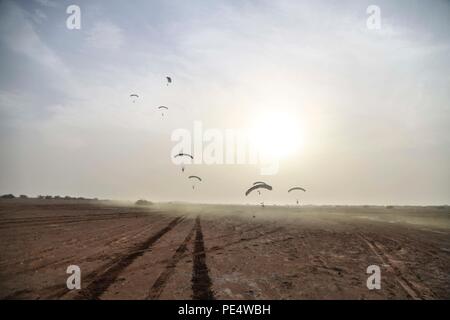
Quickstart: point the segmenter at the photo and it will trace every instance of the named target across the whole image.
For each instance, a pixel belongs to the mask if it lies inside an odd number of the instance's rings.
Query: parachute
[[[188,157],[192,159],[192,160],[194,159],[192,155],[185,153],[181,152],[177,154],[173,157],[175,158],[180,157]],[[182,167],[182,172],[186,171],[185,170],[184,164]]]
[[[290,192],[296,190],[300,190],[305,192],[307,191],[303,188],[299,187],[293,187],[289,189],[288,192]]]
[[[255,185],[248,189],[245,194],[247,197],[252,191],[262,188],[269,190],[272,190],[273,189],[272,186],[265,184],[258,184],[256,185]]]
[[[261,181],[256,181],[258,182],[254,182],[253,185],[263,184],[267,184],[266,183]]]
[[[139,95],[137,94],[130,94],[130,98],[133,98],[133,102],[134,104],[136,100],[135,99],[139,98]]]
[[[260,181],[255,182],[253,183],[254,187],[256,185],[267,185],[267,183]],[[259,190],[257,190],[259,196],[260,194],[261,196],[261,191]]]
[[[174,156],[175,158],[178,157],[184,156],[189,157],[193,160],[194,159],[192,155],[185,153],[181,152],[179,153]]]
[[[195,179],[193,180],[197,179],[200,183],[202,180],[200,177],[192,175],[193,176],[189,176],[188,179]],[[193,184],[192,187],[192,189],[195,189],[195,184]]]
[[[159,106],[158,109],[159,110],[168,110],[168,107],[164,106]],[[164,111],[162,111],[162,114],[160,115],[164,116]]]
[[[172,83],[172,80],[170,76],[166,76],[167,82],[167,86]]]
[[[306,190],[304,188],[300,187],[293,187],[289,189],[288,192],[289,193],[292,191],[298,190],[301,191],[306,192]],[[299,204],[299,200],[297,199],[296,198],[296,202],[297,206]]]

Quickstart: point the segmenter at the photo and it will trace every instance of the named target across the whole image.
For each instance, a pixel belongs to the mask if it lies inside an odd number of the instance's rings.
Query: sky
[[[67,195],[123,200],[183,201],[221,203],[294,203],[296,199],[308,204],[419,204],[450,204],[450,2],[444,0],[418,1],[260,1],[252,0],[234,1],[59,1],[51,0],[17,1],[0,0],[0,194]],[[249,144],[277,158],[277,171],[262,175],[261,163],[187,163],[185,172],[172,160],[177,142],[172,139],[175,132],[193,132],[196,123],[214,137],[224,137],[226,132],[252,131],[256,136]],[[80,7],[80,29],[67,29],[67,7],[74,4]],[[269,183],[274,190],[245,196],[245,190],[259,179]],[[372,4],[379,8],[380,28],[370,28],[367,23],[372,14],[366,10]],[[214,138],[202,136],[199,142],[203,149],[183,151],[202,155]],[[296,195],[286,192],[291,186],[303,186],[308,192]],[[199,175],[203,181],[194,186],[188,175]],[[170,108],[163,115],[157,107],[162,105]],[[170,76],[174,81],[168,85],[165,76]],[[140,95],[133,103],[132,92]]]

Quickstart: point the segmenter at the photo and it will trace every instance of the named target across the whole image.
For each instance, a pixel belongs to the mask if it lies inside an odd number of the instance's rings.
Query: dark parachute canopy
[[[192,176],[187,177],[190,179],[197,180],[199,181],[197,182],[201,182],[202,180],[200,177],[192,175]],[[195,188],[195,184],[193,184],[192,187],[193,191]]]
[[[265,184],[257,184],[253,186],[246,191],[245,195],[248,196],[252,191],[262,188],[269,190],[272,190],[273,189],[272,186]]]
[[[185,153],[181,152],[177,154],[173,157],[175,158],[180,157],[188,157],[192,159],[192,160],[194,159],[192,155]],[[182,172],[186,171],[185,170],[184,164],[182,167]]]
[[[300,187],[293,187],[289,189],[288,192],[290,192],[296,190],[300,190],[306,192],[306,190],[304,188]]]
[[[289,193],[292,191],[298,190],[301,191],[306,192],[306,190],[304,188],[300,187],[293,187],[289,189],[288,192]],[[297,198],[296,202],[298,206],[299,203],[299,200]]]
[[[167,81],[167,85],[171,84],[172,82],[172,78],[170,76],[166,76]]]
[[[256,181],[258,182],[254,182],[253,185],[263,184],[267,184],[266,183],[261,181]]]
[[[164,118],[164,110],[168,110],[168,107],[164,106],[159,106],[158,109],[159,110],[163,111],[162,112],[161,114]]]
[[[175,158],[180,157],[189,157],[193,160],[194,159],[192,155],[185,153],[181,152],[177,154],[173,157]]]
[[[138,97],[139,99],[139,95],[134,93],[132,94],[130,94],[130,98],[133,98],[133,103],[135,103],[135,101]]]

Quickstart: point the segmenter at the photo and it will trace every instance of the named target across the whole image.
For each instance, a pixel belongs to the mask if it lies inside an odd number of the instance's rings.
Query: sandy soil
[[[98,201],[24,200],[0,200],[0,298],[9,299],[335,299],[450,299],[450,207],[397,207],[389,209],[382,207],[269,207],[167,204],[161,204],[145,207]],[[66,286],[68,265],[79,265],[82,272],[82,289],[69,291]],[[374,264],[381,267],[381,290],[368,290],[366,268]]]

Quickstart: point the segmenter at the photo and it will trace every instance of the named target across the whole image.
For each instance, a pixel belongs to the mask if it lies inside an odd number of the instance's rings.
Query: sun
[[[270,157],[283,158],[288,156],[296,152],[300,148],[303,141],[300,122],[293,116],[286,113],[276,112],[272,112],[263,115],[257,118],[251,128],[250,139],[251,146],[262,156]]]

